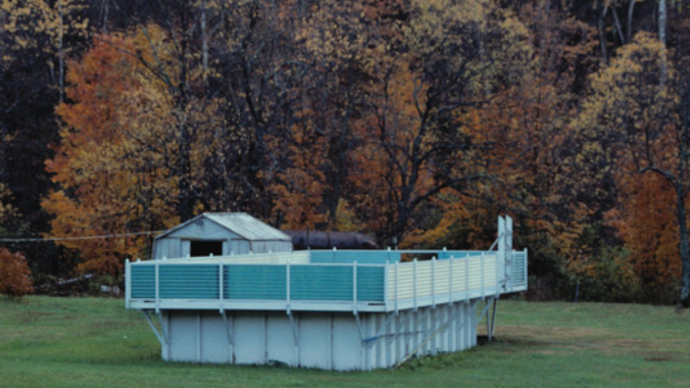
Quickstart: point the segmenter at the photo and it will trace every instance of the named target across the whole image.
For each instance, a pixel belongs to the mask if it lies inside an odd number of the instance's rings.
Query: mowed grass
[[[533,303],[501,300],[498,306],[496,342],[464,352],[413,360],[399,369],[343,373],[289,368],[167,363],[160,360],[160,345],[140,313],[124,309],[122,299],[29,297],[18,303],[0,298],[0,387],[185,387],[386,387],[626,387],[690,387],[690,312],[678,315],[673,308],[639,305],[547,303]]]

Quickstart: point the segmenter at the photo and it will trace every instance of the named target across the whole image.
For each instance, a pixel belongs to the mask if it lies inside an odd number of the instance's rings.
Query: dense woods
[[[486,248],[495,240],[495,218],[502,213],[516,217],[516,246],[530,248],[530,297],[686,304],[690,290],[690,251],[687,226],[690,185],[690,2],[683,0],[372,0],[362,1],[302,0],[156,1],[122,0],[0,0],[0,232],[3,246],[26,257],[37,287],[56,278],[88,273],[120,277],[125,257],[147,257],[155,230],[166,229],[203,211],[245,211],[283,229],[366,232],[382,246]],[[76,240],[62,237],[118,236]]]

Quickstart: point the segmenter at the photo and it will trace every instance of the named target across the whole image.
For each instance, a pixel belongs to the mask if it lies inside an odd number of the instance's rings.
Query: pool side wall
[[[162,358],[167,361],[230,364],[261,365],[275,365],[343,371],[356,370],[368,370],[393,367],[416,349],[416,355],[431,355],[468,349],[476,345],[476,321],[478,299],[472,300],[406,310],[396,313],[359,313],[357,317],[351,313],[317,312],[293,312],[291,317],[283,311],[226,311],[224,316],[217,311],[196,311],[174,310],[162,311],[162,324],[167,335],[166,342],[162,347]]]

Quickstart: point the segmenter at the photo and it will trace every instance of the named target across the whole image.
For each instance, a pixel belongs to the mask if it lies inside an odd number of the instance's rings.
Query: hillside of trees
[[[0,0],[0,246],[26,256],[35,285],[84,273],[121,277],[125,257],[147,257],[154,234],[141,233],[166,229],[205,211],[244,211],[280,228],[361,232],[372,236],[380,246],[486,248],[495,240],[497,214],[511,214],[516,220],[516,247],[530,249],[530,299],[595,300],[686,304],[690,290],[690,253],[687,224],[690,187],[690,0],[225,0]],[[68,237],[127,235],[74,241]]]

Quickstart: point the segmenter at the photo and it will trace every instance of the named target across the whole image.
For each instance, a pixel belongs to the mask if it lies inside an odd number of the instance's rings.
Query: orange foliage
[[[168,226],[175,222],[169,195],[174,194],[172,182],[168,177],[169,163],[165,155],[171,155],[172,144],[166,131],[173,127],[170,122],[170,103],[162,92],[162,85],[142,76],[139,62],[125,50],[140,50],[136,39],[115,35],[97,37],[94,45],[81,61],[72,63],[67,78],[71,86],[65,91],[71,102],[58,105],[57,112],[65,124],[60,133],[62,140],[52,160],[46,161],[46,169],[54,174],[53,181],[59,185],[42,203],[44,209],[55,216],[51,223],[53,236],[97,236],[135,232]],[[77,271],[117,274],[121,272],[124,258],[145,255],[146,236],[131,236],[122,238],[59,241],[62,246],[80,250],[83,262],[78,266]]]
[[[25,258],[22,254],[16,253],[12,253],[5,248],[0,248],[0,293],[8,296],[11,298],[19,298],[34,291],[30,277],[31,273]]]
[[[318,141],[313,128],[296,125],[291,129],[289,146],[285,149],[289,163],[289,167],[283,171],[277,173],[269,189],[277,200],[273,210],[282,213],[285,222],[284,228],[298,230],[302,229],[317,230],[317,225],[326,222],[328,216],[322,209],[325,176],[321,168],[325,155],[325,145]],[[285,147],[278,138],[274,138],[268,142],[276,150],[280,147]]]
[[[610,225],[615,227],[631,252],[629,258],[636,275],[648,286],[659,286],[671,283],[680,277],[681,271],[681,263],[678,259],[679,255],[678,240],[678,227],[673,215],[675,211],[675,197],[673,189],[667,180],[655,174],[646,174],[639,176],[629,176],[622,180],[621,210],[615,209],[607,213],[607,219]]]

